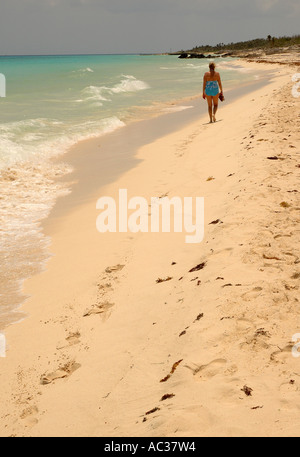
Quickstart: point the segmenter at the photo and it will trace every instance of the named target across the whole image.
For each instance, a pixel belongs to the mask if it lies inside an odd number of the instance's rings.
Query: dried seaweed
[[[284,201],[280,203],[280,206],[286,208],[290,207],[291,205],[288,203]]]
[[[156,281],[156,283],[160,283],[168,281],[174,278],[170,277],[169,275],[167,278],[161,279],[163,278],[158,278]]]
[[[191,269],[190,268],[189,273],[192,272],[198,271],[204,268],[206,264],[206,262],[202,262]]]
[[[300,273],[294,273],[291,277],[291,279],[296,279],[300,278]]]
[[[161,397],[160,401],[163,401],[171,398],[175,396],[175,394],[171,393],[173,394],[165,394]]]
[[[244,385],[242,389],[240,390],[243,391],[246,395],[247,396],[252,396],[252,393],[250,393],[254,390],[253,389],[245,385]]]
[[[153,414],[155,412],[160,410],[160,408],[156,407],[146,412],[145,415]]]
[[[171,376],[175,371],[178,366],[183,360],[184,359],[180,359],[180,360],[174,363],[169,374],[164,378],[159,381],[161,382],[166,382]]]

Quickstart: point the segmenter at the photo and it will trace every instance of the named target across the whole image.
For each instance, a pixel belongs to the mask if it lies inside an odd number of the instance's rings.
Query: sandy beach
[[[99,188],[93,184],[80,200],[59,200],[58,207],[44,224],[46,234],[51,237],[50,251],[52,255],[44,271],[24,282],[24,294],[30,297],[20,309],[28,316],[19,323],[6,328],[7,354],[0,361],[0,436],[151,436],[155,437],[220,436],[299,436],[300,359],[292,355],[293,335],[300,332],[299,319],[300,238],[299,231],[299,113],[300,99],[292,96],[292,77],[300,67],[240,61],[244,68],[270,69],[275,73],[268,84],[240,96],[231,103],[220,103],[216,124],[209,124],[207,114],[139,148],[128,171],[120,170],[115,180]],[[142,196],[150,203],[151,197],[205,197],[204,239],[200,244],[185,243],[185,233],[100,233],[96,230],[97,200],[102,196],[109,196],[118,201],[119,189],[127,189],[129,197]],[[80,170],[76,179],[94,182],[90,175],[80,176]],[[87,143],[82,142],[78,147],[85,148]]]

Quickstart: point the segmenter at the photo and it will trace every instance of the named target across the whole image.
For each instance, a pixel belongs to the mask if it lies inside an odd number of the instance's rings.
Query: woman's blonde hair
[[[213,62],[209,63],[209,66],[210,70],[215,70],[216,65],[214,64],[216,63]]]

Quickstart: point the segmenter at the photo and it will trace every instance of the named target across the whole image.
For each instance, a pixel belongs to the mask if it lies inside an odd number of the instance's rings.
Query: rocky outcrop
[[[185,53],[181,53],[178,57],[178,58],[183,59],[188,58],[189,54]]]
[[[199,59],[206,58],[214,58],[221,57],[218,55],[210,55],[212,54],[207,55],[200,53],[188,53],[184,52],[180,54],[178,58],[183,59],[187,58],[190,59],[195,58]]]

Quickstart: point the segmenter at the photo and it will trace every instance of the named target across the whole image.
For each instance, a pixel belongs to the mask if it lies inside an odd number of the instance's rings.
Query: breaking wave
[[[111,101],[110,97],[116,94],[135,92],[148,89],[151,87],[145,82],[137,79],[131,75],[122,75],[121,81],[111,87],[107,86],[96,86],[92,85],[85,88],[82,91],[83,96],[86,98],[77,100],[78,101],[87,101],[91,100],[96,101]]]

